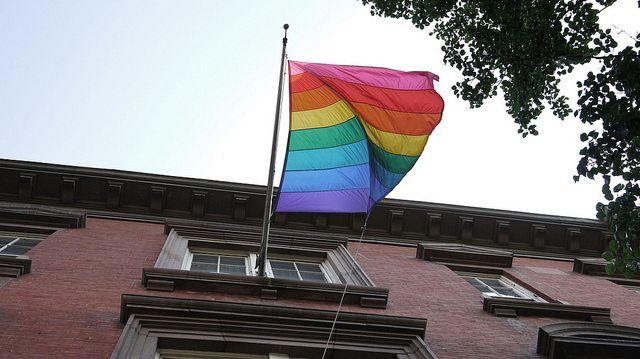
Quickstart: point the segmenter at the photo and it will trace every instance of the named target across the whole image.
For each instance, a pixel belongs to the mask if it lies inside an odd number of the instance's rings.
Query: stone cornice
[[[0,201],[7,202],[81,209],[92,215],[116,218],[162,222],[166,219],[202,222],[237,223],[259,227],[261,223],[265,190],[263,186],[121,171],[8,160],[0,160]],[[582,257],[598,257],[611,238],[604,223],[596,220],[575,218],[403,200],[386,199],[376,207],[369,219],[365,241],[415,246],[424,241],[466,244],[508,250],[516,254],[565,258]],[[353,238],[359,234],[364,220],[363,214],[322,214],[288,213],[275,215],[274,227],[318,233],[331,233]]]

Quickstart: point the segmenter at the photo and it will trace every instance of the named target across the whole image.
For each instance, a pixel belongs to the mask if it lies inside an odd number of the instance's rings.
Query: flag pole
[[[287,40],[287,34],[288,24],[284,24],[284,36],[282,40],[282,51],[280,67],[279,82],[274,127],[272,145],[267,187],[263,219],[262,234],[260,251],[258,259],[258,276],[265,276],[265,270],[267,254],[267,250],[271,216],[273,191],[273,183],[275,171],[275,163],[277,148],[279,125],[281,113],[281,108],[285,60]]]

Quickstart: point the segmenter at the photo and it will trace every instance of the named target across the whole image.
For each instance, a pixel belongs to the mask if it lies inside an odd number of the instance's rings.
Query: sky
[[[539,120],[540,136],[522,139],[501,98],[491,99],[480,109],[470,109],[468,104],[454,96],[451,87],[460,77],[456,70],[442,63],[441,43],[405,20],[371,17],[369,9],[356,0],[256,1],[148,1],[4,0],[0,2],[0,158],[102,168],[265,185],[267,181],[278,81],[283,23],[289,23],[288,59],[301,61],[386,67],[401,70],[427,70],[440,75],[436,88],[445,101],[443,119],[430,138],[425,151],[411,172],[388,197],[402,199],[578,217],[595,218],[595,203],[602,200],[599,180],[572,181],[582,144],[577,136],[586,129],[575,117],[560,121],[547,111]],[[622,0],[602,13],[602,24],[612,26],[621,43],[625,43],[623,30],[634,35],[640,30],[636,0]],[[283,111],[275,179],[279,179],[285,152],[288,114]],[[575,100],[575,83],[587,68],[575,72],[561,84],[566,95]]]

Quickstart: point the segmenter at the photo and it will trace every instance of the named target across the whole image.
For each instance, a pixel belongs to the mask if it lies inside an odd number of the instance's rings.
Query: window
[[[265,268],[266,278],[257,276],[256,262],[261,240],[260,229],[253,226],[209,223],[197,226],[167,222],[165,229],[167,239],[153,267],[143,268],[142,284],[149,290],[162,291],[171,291],[181,290],[231,293],[258,296],[263,299],[275,300],[289,298],[348,303],[373,308],[386,308],[389,290],[376,286],[356,262],[347,249],[348,238],[342,235],[332,235],[274,228],[270,236],[269,253]]]
[[[594,358],[640,358],[640,329],[636,328],[609,324],[576,322],[565,322],[552,324],[540,327],[538,332],[537,349],[537,354],[550,358],[581,358],[585,359]]]
[[[291,261],[273,260],[269,261],[271,271],[271,275],[275,278],[292,279],[322,282],[327,282],[327,279],[322,270],[320,264],[316,263],[308,263]]]
[[[196,253],[198,252],[190,254],[191,263],[188,267],[190,270],[214,273],[245,275],[249,274],[247,266],[247,258],[238,256],[222,255],[203,253]]]
[[[243,253],[227,251],[215,252],[205,250],[193,249],[189,253],[185,258],[183,269],[202,272],[253,276],[257,275],[256,265],[257,255],[253,253]],[[317,282],[328,283],[341,283],[340,279],[329,266],[312,258],[291,260],[284,257],[278,257],[275,259],[268,259],[265,274],[270,278],[286,279]]]
[[[30,233],[6,232],[0,231],[0,255],[7,255],[16,256],[23,255],[38,244],[47,237],[47,235]]]
[[[332,326],[337,334],[331,341],[327,358],[390,359],[431,359],[436,357],[424,342],[427,319],[421,318],[391,316],[374,313],[343,313],[334,325],[335,312],[327,310],[205,300],[124,294],[121,298],[120,321],[124,326],[122,333],[111,355],[112,359],[154,358],[165,359],[287,359],[321,358]]]
[[[545,301],[533,293],[523,288],[512,281],[502,276],[496,275],[472,273],[458,272],[466,281],[475,287],[486,297],[514,298],[532,300],[541,302]]]

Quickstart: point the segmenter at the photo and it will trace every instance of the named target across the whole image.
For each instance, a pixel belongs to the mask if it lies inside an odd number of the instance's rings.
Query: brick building
[[[640,358],[640,280],[606,276],[599,255],[611,237],[603,223],[593,220],[387,199],[374,210],[361,243],[359,239],[364,218],[359,215],[291,214],[274,216],[267,278],[252,275],[259,239],[265,188],[251,185],[0,159],[0,358],[321,358],[343,290],[344,302],[325,358],[627,358]]]

